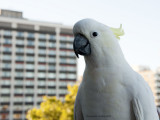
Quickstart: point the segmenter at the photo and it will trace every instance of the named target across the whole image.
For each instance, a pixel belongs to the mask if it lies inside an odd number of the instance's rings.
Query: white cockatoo
[[[76,23],[73,28],[73,32],[75,37],[73,44],[74,50],[77,57],[78,57],[78,54],[83,55],[85,60],[86,65],[83,77],[83,80],[79,88],[76,99],[74,111],[74,120],[159,120],[159,119],[154,101],[154,98],[150,88],[141,76],[131,68],[125,59],[119,44],[117,38],[124,33],[122,29],[117,29],[111,28],[94,20],[90,19],[83,19]]]

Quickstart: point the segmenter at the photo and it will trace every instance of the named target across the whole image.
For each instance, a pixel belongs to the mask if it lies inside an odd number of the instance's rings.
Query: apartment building
[[[42,100],[42,96],[46,95],[51,96],[56,96],[59,98],[63,99],[63,98],[67,92],[67,85],[76,83],[77,77],[77,61],[73,49],[73,40],[72,27],[57,23],[53,23],[37,21],[30,20],[23,18],[23,13],[16,11],[5,10],[1,9],[0,12],[0,120],[25,120],[26,111],[34,106],[37,108]]]

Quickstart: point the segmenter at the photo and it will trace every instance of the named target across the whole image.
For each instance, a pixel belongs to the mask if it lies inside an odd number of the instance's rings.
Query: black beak
[[[78,34],[77,36],[76,34],[73,44],[74,51],[77,57],[79,58],[78,54],[83,55],[90,55],[91,53],[90,43],[89,43],[88,39],[84,36],[80,34]]]

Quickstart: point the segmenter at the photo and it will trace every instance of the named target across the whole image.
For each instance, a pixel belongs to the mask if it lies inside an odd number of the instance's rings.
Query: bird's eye
[[[98,36],[98,33],[97,32],[93,32],[92,35],[94,37]]]

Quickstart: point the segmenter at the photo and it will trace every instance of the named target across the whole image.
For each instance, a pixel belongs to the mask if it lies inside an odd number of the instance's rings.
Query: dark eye
[[[95,37],[99,35],[98,34],[97,32],[93,32],[92,35],[93,36]]]

